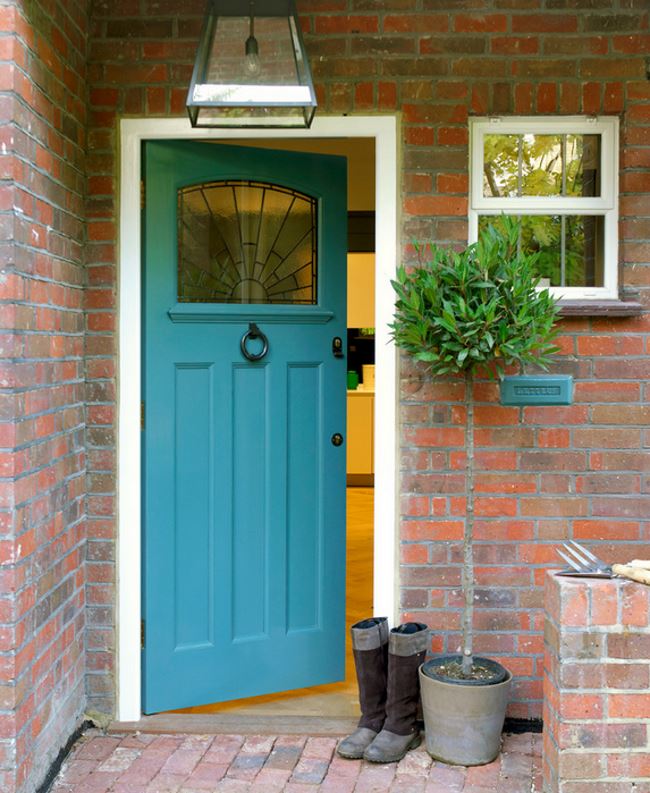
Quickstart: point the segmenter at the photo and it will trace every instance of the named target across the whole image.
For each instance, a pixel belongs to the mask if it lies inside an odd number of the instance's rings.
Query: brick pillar
[[[650,722],[650,638],[649,587],[622,580],[559,578],[549,571],[546,578],[545,599],[544,742],[543,766],[544,793],[626,793],[650,790],[650,743],[648,733]]]

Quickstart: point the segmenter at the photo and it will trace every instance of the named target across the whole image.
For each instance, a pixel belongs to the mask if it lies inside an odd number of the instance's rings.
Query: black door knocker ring
[[[240,344],[241,351],[244,357],[250,361],[258,361],[265,357],[269,349],[269,344],[267,336],[261,331],[255,323],[250,323],[248,331],[242,336]],[[250,352],[247,346],[249,339],[260,339],[262,343],[262,348],[259,352],[255,353]]]

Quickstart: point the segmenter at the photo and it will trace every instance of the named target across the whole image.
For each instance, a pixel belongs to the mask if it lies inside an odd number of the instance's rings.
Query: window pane
[[[231,180],[184,188],[178,191],[178,302],[315,304],[317,300],[316,221],[316,201],[309,196],[274,185],[245,181]]]
[[[524,135],[522,142],[521,169],[521,191],[518,195],[527,196],[547,196],[562,195],[562,135]]]
[[[522,135],[513,135],[488,134],[484,135],[484,187],[483,196],[488,197],[510,197],[518,195],[518,168],[520,144]]]
[[[484,136],[484,196],[491,197],[546,196],[560,195],[562,191],[562,135],[508,135],[497,134]]]
[[[566,135],[566,194],[572,196],[596,197],[601,195],[600,182],[600,159],[601,135]]]
[[[600,216],[566,216],[566,286],[604,286],[604,218]]]
[[[548,286],[600,287],[604,285],[604,220],[603,216],[551,215],[522,215],[517,218],[521,224],[521,245],[524,252],[538,254],[538,273],[542,279],[548,279]],[[499,227],[500,216],[485,216],[479,216],[479,232],[492,225]]]
[[[552,196],[566,195],[583,197],[600,195],[600,135],[527,134],[523,135],[489,134],[484,136],[484,185],[483,196],[488,197]]]

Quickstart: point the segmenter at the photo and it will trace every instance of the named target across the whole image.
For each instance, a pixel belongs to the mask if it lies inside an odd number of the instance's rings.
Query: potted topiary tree
[[[422,665],[420,675],[427,748],[434,758],[461,765],[476,765],[492,761],[498,755],[511,673],[497,662],[473,655],[474,574],[473,551],[474,510],[474,421],[473,390],[476,372],[483,372],[492,378],[502,375],[507,366],[533,364],[546,369],[553,353],[559,349],[553,345],[558,307],[547,289],[540,289],[536,266],[537,255],[521,252],[519,223],[502,216],[481,234],[478,241],[459,252],[435,246],[417,249],[421,263],[410,268],[401,267],[393,284],[397,297],[392,333],[396,345],[427,368],[432,376],[461,376],[465,382],[466,432],[466,508],[464,524],[462,583],[464,598],[462,621],[462,654],[438,657]],[[430,254],[426,262],[422,261],[426,252]]]

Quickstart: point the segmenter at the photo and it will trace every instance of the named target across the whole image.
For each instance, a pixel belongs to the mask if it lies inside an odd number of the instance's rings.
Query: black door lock
[[[332,341],[332,351],[335,358],[343,358],[344,356],[342,339],[339,337],[334,337]]]
[[[343,437],[340,433],[336,433],[332,436],[331,440],[332,444],[337,447],[341,446],[343,443]]]

